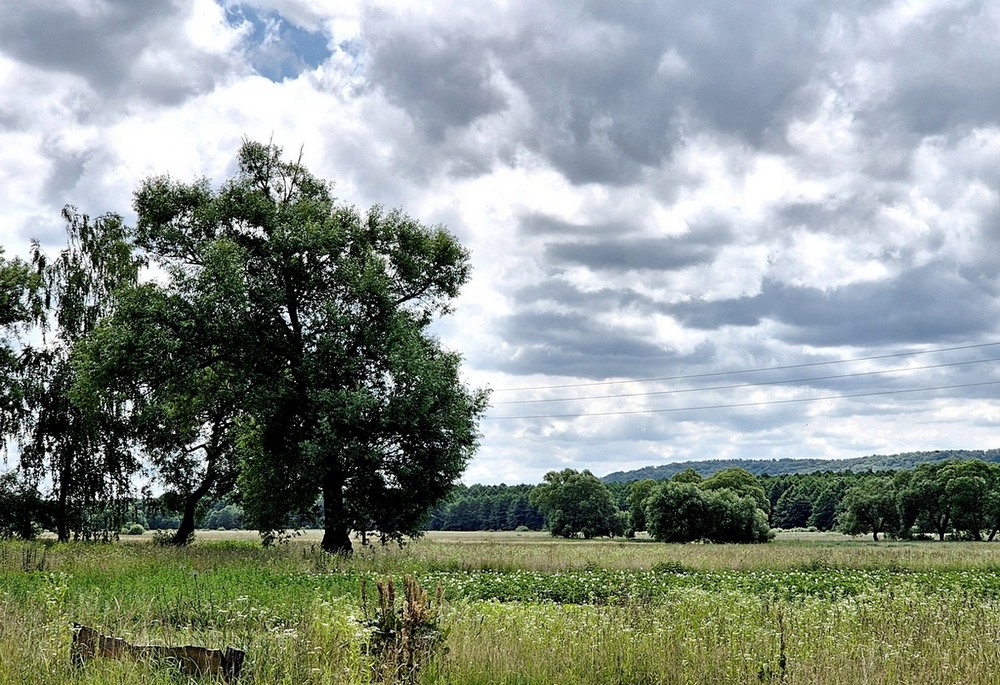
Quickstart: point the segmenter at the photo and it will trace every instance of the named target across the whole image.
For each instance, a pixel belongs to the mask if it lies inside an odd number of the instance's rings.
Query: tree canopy
[[[334,201],[330,186],[295,161],[286,161],[278,147],[247,141],[239,151],[237,175],[216,190],[205,180],[183,183],[164,176],[146,179],[135,194],[135,243],[166,275],[164,284],[149,284],[124,296],[124,311],[101,332],[105,343],[90,346],[93,377],[113,387],[131,388],[129,398],[148,397],[141,406],[154,429],[139,433],[148,447],[164,451],[157,464],[180,494],[191,496],[210,486],[239,459],[239,489],[247,520],[264,532],[283,530],[290,515],[309,508],[321,493],[325,509],[324,550],[349,552],[352,531],[390,541],[418,534],[427,509],[447,493],[478,445],[477,422],[486,405],[486,392],[466,387],[460,377],[460,360],[427,331],[435,318],[446,313],[469,275],[468,254],[445,228],[426,226],[400,212],[374,207],[366,212]],[[115,361],[132,355],[148,361],[123,365]],[[194,454],[198,454],[199,477],[191,477]]]
[[[581,472],[571,469],[546,473],[544,482],[533,490],[530,496],[531,503],[538,507],[545,517],[547,527],[553,536],[570,537],[581,535],[586,539],[619,533],[618,508],[606,486],[587,469]]]
[[[684,477],[662,482],[650,490],[647,496],[637,504],[644,510],[647,530],[654,539],[665,542],[689,542],[703,539],[718,543],[737,542],[751,543],[766,542],[772,538],[766,512],[767,502],[764,490],[755,477],[742,469],[729,469],[715,474],[712,478],[694,483],[692,478]]]

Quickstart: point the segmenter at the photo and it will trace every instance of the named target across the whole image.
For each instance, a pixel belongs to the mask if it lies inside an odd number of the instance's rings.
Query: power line
[[[643,414],[683,412],[692,411],[741,408],[843,399],[891,395],[986,386],[1000,384],[1000,380],[983,382],[920,388],[837,395],[807,398],[798,398],[741,403],[722,404],[687,407],[599,412],[582,412],[563,414],[508,416],[485,416],[483,420],[509,420],[552,419],[617,416]]]
[[[767,386],[860,377],[943,368],[1000,361],[1000,357],[974,360],[911,367],[904,367],[874,371],[839,374],[801,378],[795,378],[725,385],[675,389],[670,390],[602,395],[502,401],[495,403],[496,406],[503,405],[528,404],[577,401],[657,396],[675,394]]]
[[[944,352],[1000,346],[1000,342],[992,342],[909,352],[897,353],[845,359],[766,367],[761,367],[738,370],[710,372],[671,376],[630,379],[611,381],[599,381],[538,386],[493,389],[493,393],[508,392],[520,392],[566,388],[587,387],[693,379],[764,372],[768,371],[787,370],[820,366],[916,356]]]

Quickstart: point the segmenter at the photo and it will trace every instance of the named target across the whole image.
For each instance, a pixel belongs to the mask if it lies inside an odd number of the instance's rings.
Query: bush
[[[142,535],[147,531],[141,524],[137,523],[132,523],[127,525],[121,529],[120,534],[125,535]]]

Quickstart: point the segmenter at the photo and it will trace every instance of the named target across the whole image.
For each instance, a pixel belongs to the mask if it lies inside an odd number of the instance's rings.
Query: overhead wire
[[[1000,346],[1000,341],[992,342],[879,355],[785,365],[700,373],[669,376],[600,381],[493,389],[492,393],[519,392],[567,388],[586,387],[694,379],[765,372],[770,371],[789,370],[836,364],[843,364],[915,356],[945,352]]]
[[[972,383],[893,390],[803,398],[792,398],[751,402],[653,409],[645,409],[599,412],[582,412],[563,414],[530,415],[516,416],[487,416],[482,418],[489,420],[544,419],[594,417],[695,411],[752,407],[844,399],[913,393],[987,386],[1000,384],[1000,380]]]
[[[561,419],[683,412],[754,407],[868,397],[872,397],[978,387],[1000,384],[999,380],[925,387],[885,390],[823,396],[710,404],[694,406],[604,411],[584,411],[482,417],[491,420]],[[514,405],[662,396],[675,394],[740,389],[882,375],[962,366],[1000,361],[1000,357],[867,371],[799,378],[786,378],[775,380],[662,390],[571,397],[539,398],[499,401],[497,405]],[[826,365],[853,363],[1000,346],[1000,341],[854,358],[755,368],[732,371],[708,372],[651,378],[552,385],[521,388],[522,392],[543,390],[609,386],[626,384],[701,379],[736,375],[808,368]]]
[[[548,403],[580,401],[600,399],[609,399],[660,396],[664,395],[745,388],[841,379],[909,372],[993,362],[1000,361],[1000,357],[911,367],[903,367],[881,370],[799,378],[789,378],[777,380],[688,388],[680,388],[668,390],[572,397],[542,398],[518,400],[508,400],[495,403],[496,406],[505,405]]]

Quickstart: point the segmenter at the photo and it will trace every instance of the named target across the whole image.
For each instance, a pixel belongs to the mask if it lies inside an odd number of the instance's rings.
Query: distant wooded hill
[[[1000,462],[1000,449],[987,450],[945,450],[903,453],[892,455],[872,455],[863,457],[843,459],[801,459],[787,458],[766,460],[734,459],[691,461],[644,467],[636,470],[610,473],[601,479],[606,483],[621,483],[644,479],[662,480],[671,478],[675,474],[690,468],[706,478],[723,469],[741,468],[757,476],[811,473],[826,471],[844,471],[861,472],[911,469],[921,463],[954,460],[980,459],[989,462]]]

